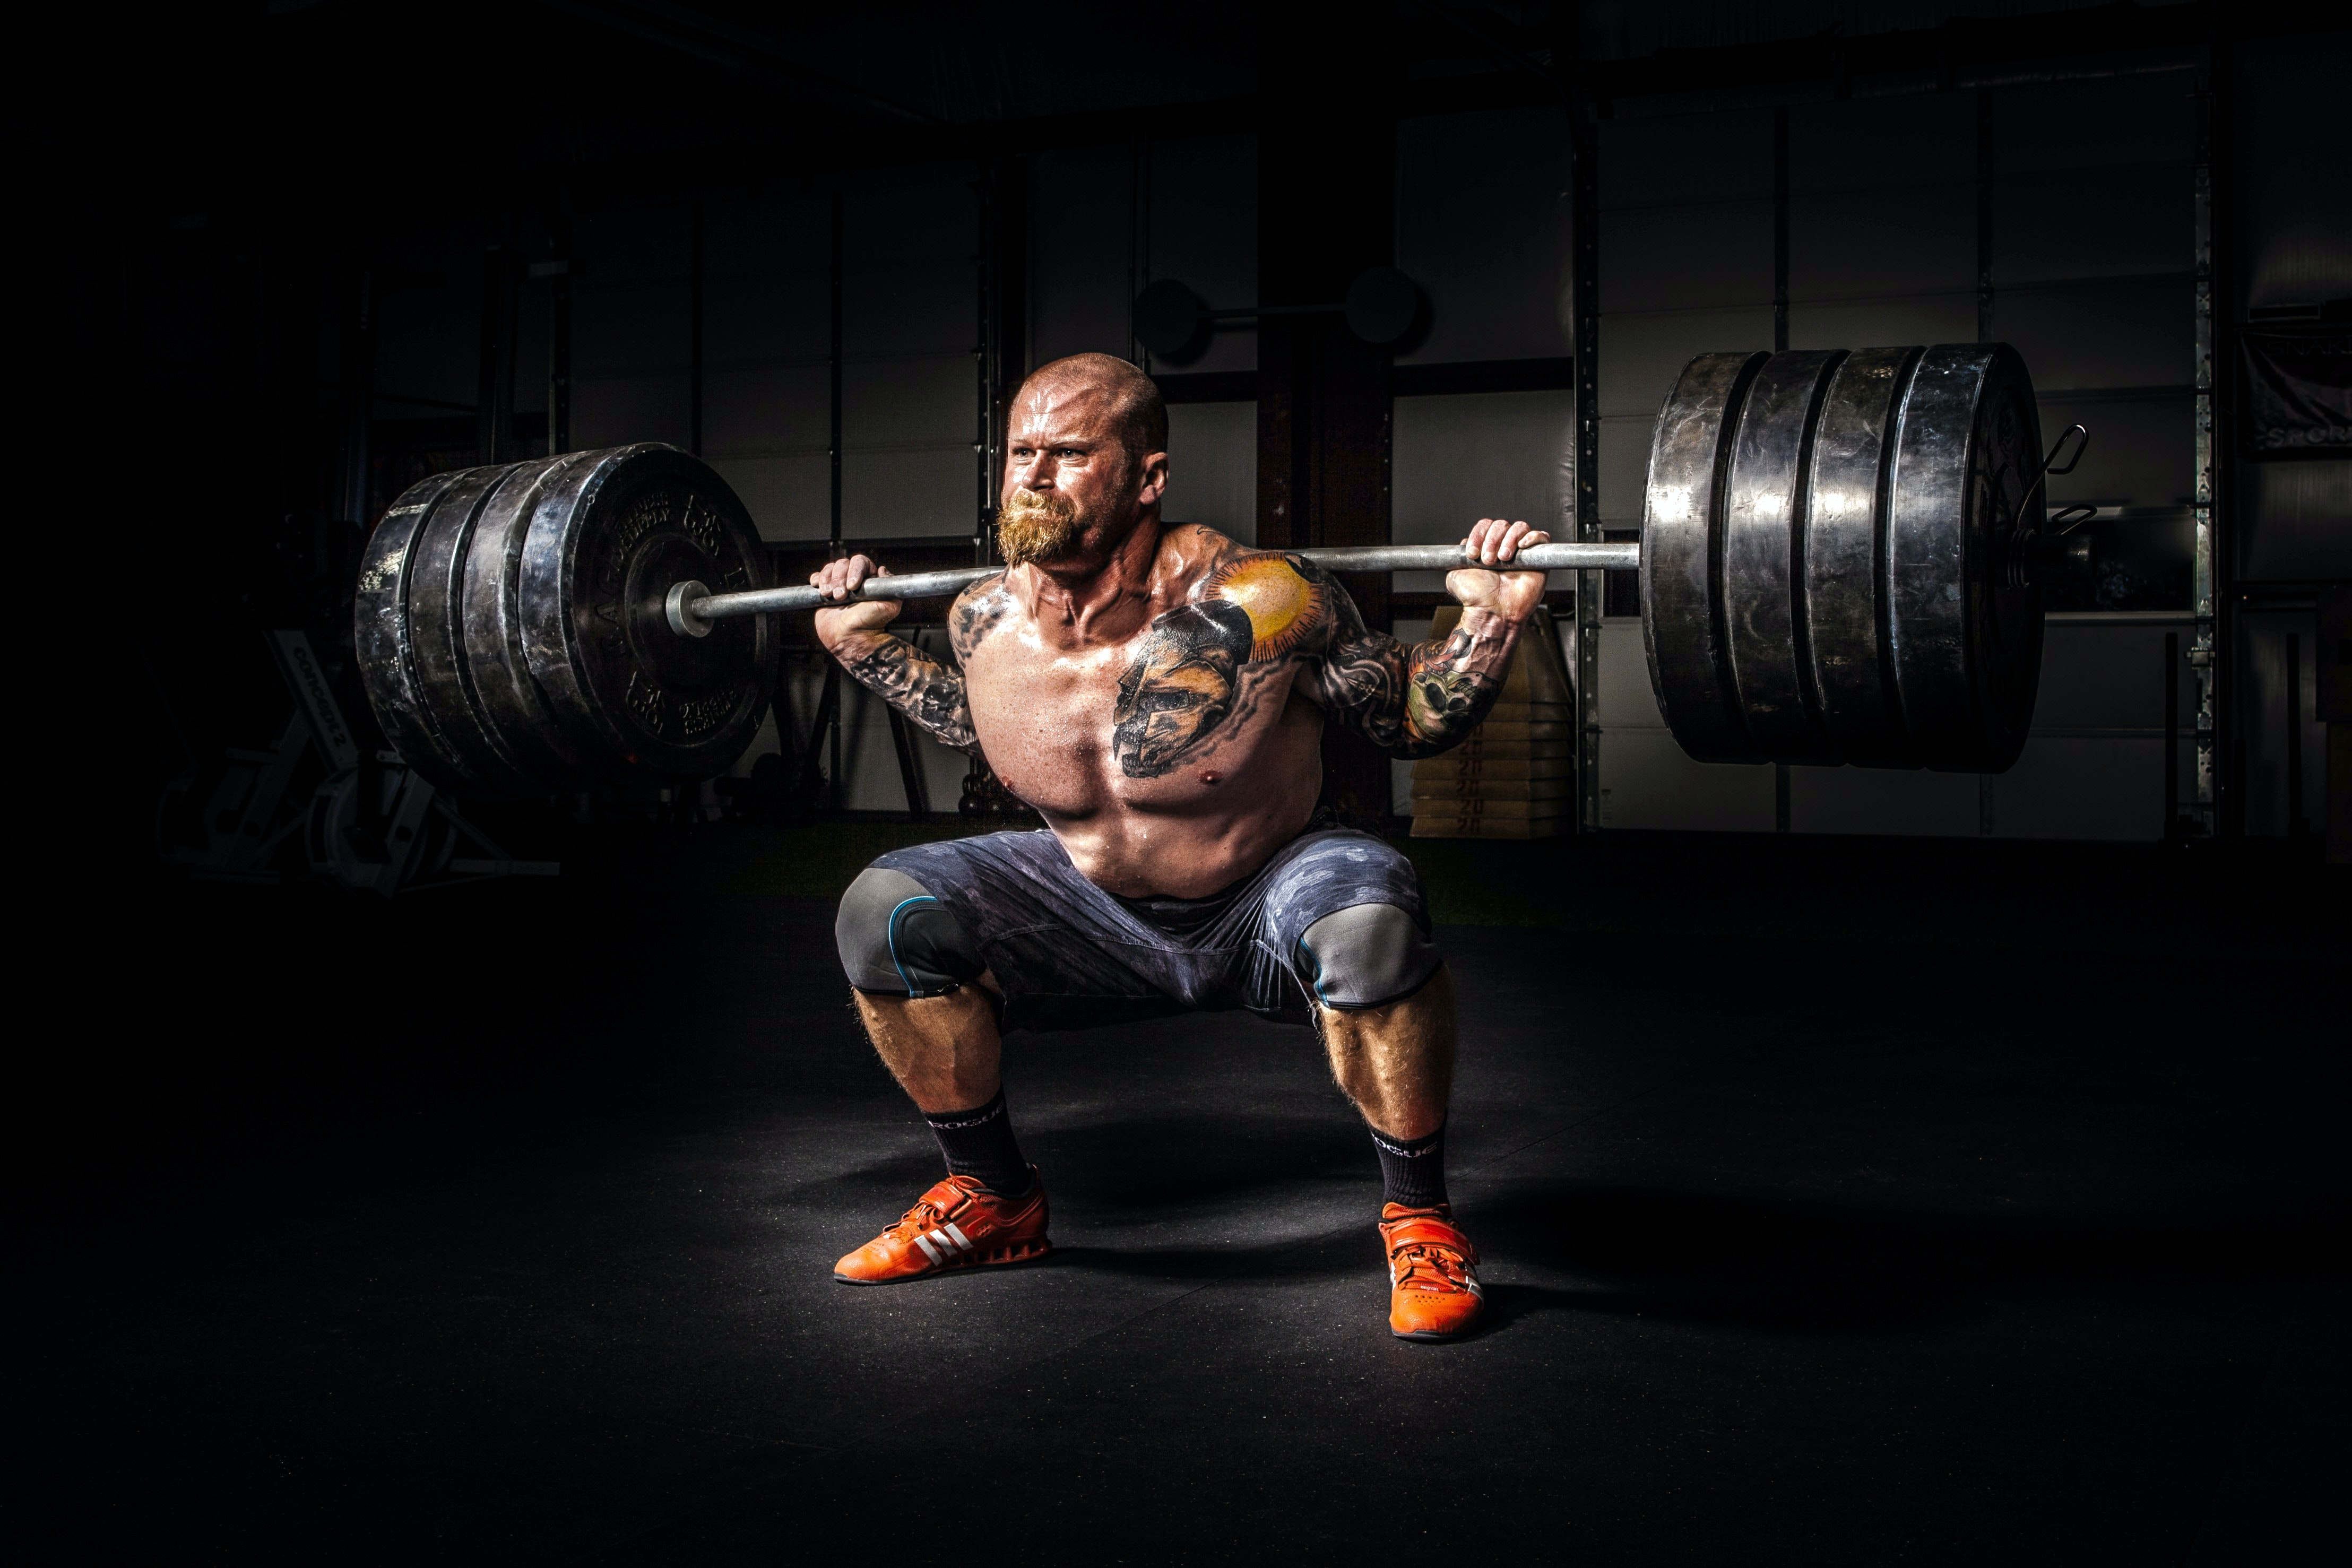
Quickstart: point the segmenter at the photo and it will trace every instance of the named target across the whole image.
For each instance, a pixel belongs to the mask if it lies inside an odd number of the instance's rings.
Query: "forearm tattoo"
[[[849,674],[949,747],[978,757],[982,751],[971,716],[965,680],[960,669],[942,664],[885,630],[850,633],[835,650],[835,656]],[[959,665],[968,660],[974,646],[1015,607],[1001,572],[971,585],[958,597],[949,614],[950,641]]]
[[[835,658],[851,676],[951,748],[977,754],[980,747],[971,719],[963,674],[923,654],[910,643],[881,630],[853,632],[834,649]]]
[[[1321,686],[1327,708],[1395,758],[1412,759],[1439,754],[1462,742],[1490,710],[1501,688],[1517,632],[1517,625],[1490,612],[1466,608],[1461,623],[1443,641],[1407,646],[1364,625],[1351,601],[1335,587],[1336,609],[1331,641],[1322,658]]]

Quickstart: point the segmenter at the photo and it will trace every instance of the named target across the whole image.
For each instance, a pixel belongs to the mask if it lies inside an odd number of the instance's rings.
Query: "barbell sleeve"
[[[666,606],[669,625],[681,635],[706,636],[713,621],[757,614],[846,605],[862,601],[910,600],[948,595],[1004,570],[1001,567],[975,567],[867,579],[857,592],[845,599],[825,600],[816,589],[806,585],[712,595],[699,581],[679,582],[669,591]],[[1393,545],[1308,549],[1291,552],[1328,570],[1345,572],[1450,570],[1479,564],[1453,545]],[[1640,566],[1640,546],[1634,542],[1551,543],[1523,549],[1505,570],[1631,570]]]

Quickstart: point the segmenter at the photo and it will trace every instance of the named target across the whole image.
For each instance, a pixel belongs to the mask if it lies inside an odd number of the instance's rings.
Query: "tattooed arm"
[[[1391,636],[1370,630],[1346,593],[1331,583],[1332,633],[1318,656],[1314,691],[1327,709],[1394,757],[1411,759],[1438,754],[1460,743],[1485,716],[1496,698],[1522,624],[1540,602],[1546,579],[1543,573],[1465,568],[1448,573],[1447,589],[1465,606],[1460,622],[1444,642],[1405,646]],[[1549,536],[1521,524],[1481,518],[1465,548],[1488,564],[1506,564],[1519,548],[1549,542]]]
[[[976,755],[981,749],[971,721],[962,674],[927,656],[913,645],[885,630],[853,631],[831,650],[848,674],[948,747]]]
[[[849,674],[949,747],[978,756],[980,747],[971,718],[961,671],[939,663],[887,630],[902,608],[897,601],[874,601],[816,612],[815,628],[819,641]],[[974,584],[958,598],[950,618],[951,643],[960,661],[1003,612],[1002,574]],[[839,592],[851,591],[869,575],[884,575],[863,555],[831,563],[811,578],[812,585]]]

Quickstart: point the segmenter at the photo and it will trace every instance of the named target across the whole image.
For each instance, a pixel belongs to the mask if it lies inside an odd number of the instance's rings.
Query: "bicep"
[[[1394,689],[1405,668],[1402,646],[1391,635],[1368,627],[1351,597],[1335,578],[1311,563],[1298,561],[1302,575],[1312,584],[1318,602],[1318,624],[1298,651],[1306,665],[1300,684],[1308,696],[1336,715],[1353,715],[1376,706]]]
[[[1360,733],[1384,749],[1394,752],[1411,745],[1407,716],[1410,673],[1407,649],[1393,637],[1356,624],[1347,634],[1335,635],[1312,661],[1308,691],[1331,716]]]

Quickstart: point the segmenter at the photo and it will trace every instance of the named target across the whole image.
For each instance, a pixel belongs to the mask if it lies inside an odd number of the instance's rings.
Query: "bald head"
[[[1107,353],[1090,352],[1068,356],[1039,367],[1025,379],[1014,401],[1019,404],[1038,394],[1052,402],[1103,400],[1103,418],[1119,433],[1120,443],[1131,461],[1167,449],[1168,423],[1164,403],[1156,384],[1132,363]]]
[[[1050,570],[1097,570],[1141,528],[1156,527],[1168,474],[1166,413],[1156,386],[1133,365],[1109,355],[1089,352],[1053,361],[1032,373],[1023,384],[1010,410],[998,525],[999,549],[1008,565],[1037,564]]]

